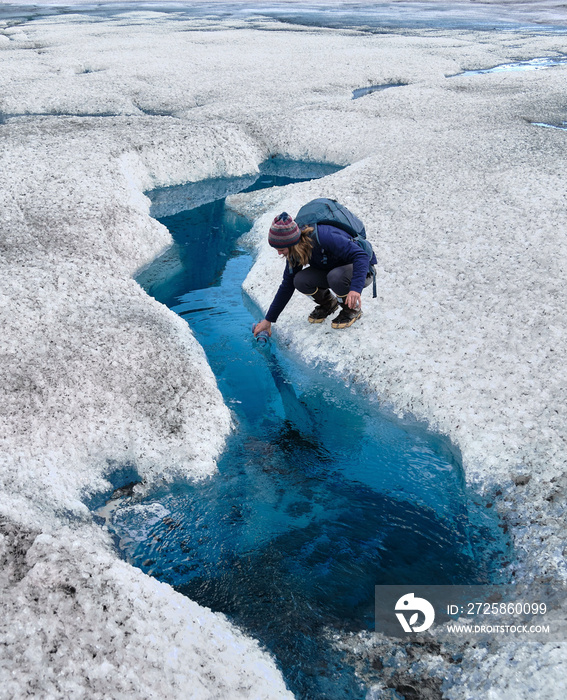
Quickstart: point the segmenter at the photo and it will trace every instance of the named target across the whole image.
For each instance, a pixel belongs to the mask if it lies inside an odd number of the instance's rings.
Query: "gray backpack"
[[[295,218],[296,222],[300,229],[306,226],[312,226],[314,230],[314,237],[320,246],[317,224],[321,224],[334,226],[348,233],[357,244],[367,253],[369,260],[369,271],[373,278],[373,298],[376,298],[376,274],[374,265],[370,264],[374,252],[371,244],[366,238],[365,228],[361,220],[346,208],[335,200],[324,198],[319,198],[311,201],[301,207]]]

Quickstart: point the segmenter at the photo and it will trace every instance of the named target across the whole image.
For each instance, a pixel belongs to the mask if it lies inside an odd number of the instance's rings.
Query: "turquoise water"
[[[298,698],[363,698],[366,691],[343,656],[332,646],[332,633],[373,629],[375,584],[427,583],[481,583],[498,579],[508,545],[491,510],[465,490],[458,454],[446,439],[428,432],[425,427],[397,419],[371,400],[320,369],[309,368],[273,340],[264,347],[254,340],[249,328],[262,316],[240,289],[253,260],[237,239],[251,224],[226,209],[223,198],[160,219],[173,233],[177,244],[138,278],[149,292],[187,320],[205,350],[227,404],[232,408],[237,426],[219,463],[219,474],[201,483],[179,482],[161,487],[141,500],[127,491],[118,492],[103,511],[121,552],[128,561],[211,609],[223,612],[262,643],[275,657],[288,685]],[[313,164],[297,165],[291,178],[290,163],[271,162],[255,183],[228,181],[203,183],[204,199],[246,184],[252,189],[297,180],[302,170],[312,178],[322,173]],[[188,189],[154,194],[154,208],[177,210],[188,197]],[[189,193],[193,202],[198,190]]]

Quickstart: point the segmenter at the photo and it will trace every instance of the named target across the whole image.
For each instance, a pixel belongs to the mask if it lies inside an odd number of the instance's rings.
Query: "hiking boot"
[[[318,304],[308,317],[309,323],[321,323],[338,308],[338,301],[328,288],[324,290],[317,290],[315,294],[311,295],[314,300]]]
[[[361,317],[362,313],[361,308],[351,309],[345,304],[341,304],[342,309],[337,317],[333,319],[331,324],[332,328],[340,329],[351,326],[355,321]]]

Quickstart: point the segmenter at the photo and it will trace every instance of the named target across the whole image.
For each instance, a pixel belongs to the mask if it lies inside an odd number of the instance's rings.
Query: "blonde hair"
[[[292,265],[300,265],[305,266],[309,264],[313,247],[313,242],[310,235],[315,229],[309,225],[301,229],[301,236],[299,241],[294,245],[289,247],[289,259]]]

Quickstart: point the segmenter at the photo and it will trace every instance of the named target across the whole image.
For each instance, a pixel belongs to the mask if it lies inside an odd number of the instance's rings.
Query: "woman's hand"
[[[262,331],[266,330],[268,334],[271,338],[272,333],[271,328],[272,323],[264,319],[255,325],[254,332],[254,338]]]
[[[355,291],[351,291],[347,294],[345,302],[349,309],[355,309],[360,308],[361,304],[361,294]]]

